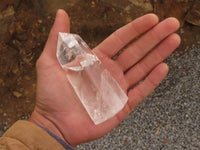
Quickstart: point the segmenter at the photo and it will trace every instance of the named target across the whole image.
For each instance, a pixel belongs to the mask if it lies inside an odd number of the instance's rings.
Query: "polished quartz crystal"
[[[98,58],[81,38],[81,37],[75,34],[63,33],[59,33],[58,39],[57,50],[57,57],[62,67],[66,71],[66,75],[74,90],[91,118],[96,125],[103,122],[114,116],[116,114],[123,108],[127,101],[128,97],[108,71],[103,65],[101,61]]]

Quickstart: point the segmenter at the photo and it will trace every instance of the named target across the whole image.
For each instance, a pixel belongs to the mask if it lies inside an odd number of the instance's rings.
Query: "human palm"
[[[43,52],[37,63],[37,98],[36,106],[30,120],[44,126],[65,140],[73,146],[78,144],[96,139],[106,134],[118,124],[131,112],[134,107],[154,90],[167,74],[168,70],[167,65],[162,62],[167,56],[171,54],[180,43],[180,39],[178,35],[174,33],[180,25],[176,19],[172,18],[167,19],[158,24],[158,19],[154,14],[149,14],[137,19],[116,31],[93,50],[93,51],[98,57],[127,94],[129,99],[125,107],[116,115],[110,119],[98,125],[94,124],[80,102],[68,80],[67,81],[66,73],[61,67],[56,57],[56,49],[58,32],[69,32],[69,20],[67,15],[63,10],[59,10],[57,13],[56,19]],[[114,59],[112,58],[123,49],[124,51]],[[140,38],[131,43],[129,43],[139,36]]]

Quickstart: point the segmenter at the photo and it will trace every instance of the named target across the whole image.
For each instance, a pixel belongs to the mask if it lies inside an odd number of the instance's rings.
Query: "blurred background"
[[[99,0],[4,0],[0,0],[0,136],[18,119],[28,119],[34,107],[35,99],[36,76],[35,63],[42,51],[49,32],[55,18],[55,13],[58,8],[64,8],[68,13],[71,20],[71,32],[78,34],[93,48],[115,30],[136,18],[147,13],[156,13],[161,20],[171,16],[176,17],[181,22],[181,27],[177,33],[181,36],[182,40],[181,46],[164,62],[169,63],[170,71],[168,76],[155,91],[138,106],[133,111],[123,122],[107,135],[100,139],[95,141],[77,146],[77,150],[92,149],[98,150],[101,149],[129,149],[181,149],[200,150],[200,0]]]

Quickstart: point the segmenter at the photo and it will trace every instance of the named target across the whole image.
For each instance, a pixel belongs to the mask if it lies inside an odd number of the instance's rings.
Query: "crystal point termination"
[[[96,55],[92,52],[85,42],[81,38],[81,37],[75,34],[65,33],[59,33],[58,39],[57,50],[57,57],[62,67],[66,72],[67,77],[78,97],[91,118],[95,124],[101,123],[107,120],[117,114],[125,105],[128,99],[127,95],[124,92],[115,80],[108,71],[103,65]]]

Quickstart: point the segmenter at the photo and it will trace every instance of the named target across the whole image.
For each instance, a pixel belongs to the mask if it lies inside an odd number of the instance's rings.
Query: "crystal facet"
[[[62,67],[66,72],[67,77],[77,95],[91,118],[96,125],[103,122],[114,116],[116,114],[123,108],[127,101],[128,97],[115,80],[103,65],[101,61],[98,58],[81,38],[81,37],[75,34],[63,33],[59,33],[58,39],[57,52],[57,57]]]

